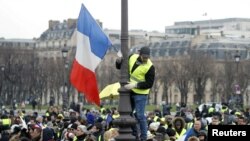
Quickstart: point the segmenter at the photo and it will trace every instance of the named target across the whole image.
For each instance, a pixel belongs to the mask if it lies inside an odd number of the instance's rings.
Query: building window
[[[59,41],[59,47],[63,46],[61,45],[61,41]]]
[[[55,47],[55,41],[52,41],[52,47]]]
[[[65,39],[64,46],[62,47],[67,47],[67,41]]]

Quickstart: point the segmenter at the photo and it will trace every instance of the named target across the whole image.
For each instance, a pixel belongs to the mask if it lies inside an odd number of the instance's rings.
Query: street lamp
[[[240,60],[240,56],[238,52],[238,49],[235,56],[234,56],[237,67],[236,65],[236,75],[237,79],[236,77],[237,82],[236,80],[237,84],[235,86],[236,102],[236,104],[238,108],[242,108],[243,102],[242,104],[243,101],[241,100],[243,100],[240,89],[239,80],[239,75],[238,68]]]
[[[121,87],[119,90],[120,97],[119,102],[118,110],[120,114],[120,118],[115,119],[113,123],[118,126],[119,126],[119,136],[114,139],[117,141],[134,141],[136,137],[132,136],[132,131],[131,126],[136,124],[136,120],[129,115],[133,112],[132,111],[129,90],[125,89],[124,86],[129,81],[128,78],[129,78],[128,73],[128,25],[128,0],[121,0],[121,49],[123,57],[125,63],[122,63],[121,70]]]
[[[237,76],[238,74],[238,65],[240,61],[240,55],[238,53],[234,56],[235,60],[235,61],[237,65]]]
[[[1,71],[4,72],[5,68],[4,66],[1,66]]]
[[[68,100],[69,102],[68,96],[66,92],[67,83],[66,80],[66,76],[65,74],[68,67],[68,64],[66,60],[68,55],[68,51],[65,47],[65,44],[64,47],[62,50],[62,54],[64,66],[63,73],[63,96],[62,94],[63,98],[63,107],[62,105],[63,110],[67,110],[68,106]]]
[[[5,66],[3,65],[0,66],[1,68],[2,75],[1,84],[0,82],[2,89],[3,87],[3,83],[4,85],[3,80],[4,82],[4,76]],[[0,95],[2,98],[3,100],[4,98],[2,95],[2,90],[1,88]],[[0,104],[1,107],[4,103],[3,104],[4,100],[2,101],[1,99]]]

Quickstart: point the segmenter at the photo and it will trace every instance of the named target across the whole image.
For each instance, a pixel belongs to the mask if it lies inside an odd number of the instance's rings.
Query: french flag
[[[91,15],[83,4],[82,4],[77,24],[77,46],[75,59],[74,59],[71,71],[70,77],[70,81],[73,86],[80,92],[83,93],[88,101],[97,105],[100,106],[100,101],[98,87],[95,72],[95,70],[98,65],[101,61],[105,55],[109,47],[112,45],[109,39],[105,34],[97,23],[96,21]]]

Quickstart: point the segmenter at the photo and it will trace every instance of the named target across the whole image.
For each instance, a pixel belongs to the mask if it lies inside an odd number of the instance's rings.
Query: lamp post
[[[63,110],[67,110],[68,106],[68,102],[69,100],[68,96],[66,92],[67,83],[66,81],[66,77],[65,72],[66,74],[66,69],[68,68],[68,64],[66,60],[68,55],[68,51],[65,47],[65,44],[64,47],[62,50],[62,54],[64,66],[63,71],[63,96],[62,94],[63,102],[63,107],[62,105]]]
[[[2,96],[2,90],[3,86],[4,82],[3,84],[4,79],[4,75],[5,67],[6,66],[2,65],[0,66],[2,75],[1,83],[0,96],[2,100],[3,98],[3,100],[0,101],[0,107],[1,105],[0,109],[2,107],[4,103],[4,99],[5,97]]]
[[[240,55],[238,54],[238,50],[235,56],[234,56],[236,64],[236,80],[237,84],[235,86],[236,102],[236,104],[238,108],[242,108],[241,104],[242,105],[243,105],[242,100],[243,100],[242,97],[240,89],[239,80],[239,75],[238,68],[240,60]]]
[[[135,119],[130,116],[130,115],[132,111],[130,97],[129,90],[125,89],[124,86],[128,81],[129,76],[128,75],[128,27],[128,0],[121,0],[121,49],[124,61],[124,63],[122,63],[121,70],[121,87],[119,90],[120,96],[118,110],[120,114],[120,118],[115,119],[113,123],[118,126],[119,126],[119,136],[115,138],[116,140],[117,141],[134,141],[136,137],[132,136],[132,131],[131,126],[136,124],[136,123]]]
[[[4,72],[5,68],[4,66],[1,66],[1,71]]]

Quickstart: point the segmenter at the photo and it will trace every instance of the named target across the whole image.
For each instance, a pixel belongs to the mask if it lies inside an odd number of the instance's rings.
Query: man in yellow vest
[[[5,115],[2,115],[1,119],[0,120],[0,130],[2,133],[3,130],[7,130],[6,131],[10,129],[11,123],[11,119],[7,117],[9,116]]]
[[[149,58],[150,58],[150,51],[149,47],[143,47],[139,50],[139,54],[133,54],[129,56],[128,64],[129,66],[129,76],[130,78],[129,83],[124,86],[126,89],[130,90],[132,111],[135,111],[135,116],[138,121],[141,133],[140,136],[141,140],[146,140],[147,138],[147,121],[145,115],[145,109],[148,95],[150,91],[150,89],[153,85],[155,76],[155,68],[153,64]],[[116,67],[119,69],[123,60],[119,59],[116,62]],[[137,133],[135,129],[133,132],[134,132],[135,136],[138,136],[138,131]]]

